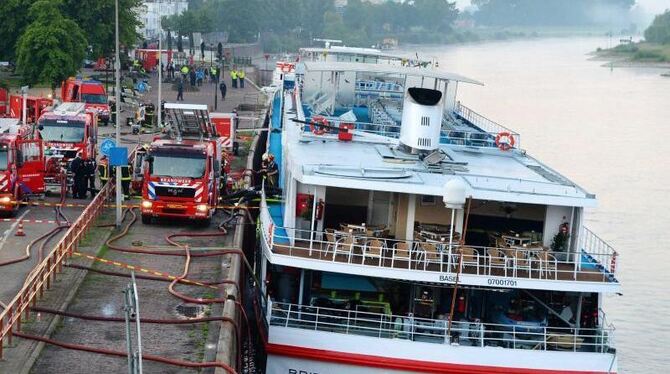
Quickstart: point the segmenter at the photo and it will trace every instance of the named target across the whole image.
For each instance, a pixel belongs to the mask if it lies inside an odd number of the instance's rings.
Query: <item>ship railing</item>
[[[590,267],[595,266],[600,268],[608,273],[612,276],[615,276],[617,267],[617,263],[619,254],[614,248],[597,235],[584,226],[579,237],[579,247],[582,251],[580,258],[580,267]]]
[[[520,134],[478,113],[464,105],[460,101],[455,105],[454,111],[458,116],[485,132],[495,137],[501,134],[506,134],[514,139],[514,143],[513,148],[520,148],[521,145],[520,140]]]
[[[440,144],[446,144],[467,146],[474,147],[489,147],[493,148],[497,147],[496,140],[497,133],[487,133],[479,130],[466,128],[452,128],[448,120],[445,120],[440,135]],[[326,133],[337,134],[339,125],[346,124],[353,125],[353,129],[359,132],[387,137],[395,139],[399,139],[401,126],[398,122],[389,116],[377,115],[373,122],[365,122],[361,121],[353,122],[340,119],[336,117],[326,117],[330,126],[335,127],[327,130]],[[310,133],[315,130],[309,125],[304,125],[301,130],[305,133]]]
[[[448,318],[438,319],[419,318],[411,315],[396,315],[389,313],[376,313],[363,310],[366,306],[359,304],[353,309],[344,309],[284,303],[274,301],[268,306],[269,314],[269,325],[275,326],[388,339],[400,339],[428,343],[486,347],[499,347],[513,349],[569,351],[575,352],[610,353],[613,348],[613,328],[586,328],[550,327],[535,323],[502,324],[492,323],[484,323],[477,319],[453,321],[450,326]]]
[[[602,269],[605,265],[599,263],[585,264],[584,258],[596,258],[584,251],[576,252],[555,252],[542,247],[524,247],[504,248],[463,245],[455,243],[432,241],[400,240],[368,236],[364,233],[334,232],[330,233],[275,226],[267,210],[261,209],[261,226],[262,237],[270,250],[275,254],[302,258],[315,261],[362,266],[381,269],[405,269],[410,272],[423,271],[445,274],[460,274],[516,279],[567,281],[616,282],[611,273]],[[597,256],[607,263],[612,261],[604,253]]]

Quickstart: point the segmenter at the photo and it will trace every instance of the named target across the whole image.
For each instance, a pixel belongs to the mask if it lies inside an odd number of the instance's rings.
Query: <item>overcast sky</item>
[[[654,14],[662,13],[666,9],[670,9],[670,0],[637,0],[637,4],[643,8],[646,12]],[[470,0],[455,0],[459,9],[462,9],[470,4]]]

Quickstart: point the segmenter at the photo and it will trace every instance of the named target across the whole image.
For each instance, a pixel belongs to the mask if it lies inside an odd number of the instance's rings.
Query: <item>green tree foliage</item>
[[[477,22],[484,25],[501,26],[580,26],[595,25],[615,21],[617,17],[626,14],[636,2],[634,0],[503,0],[472,0],[472,4],[479,9],[473,14]]]
[[[645,30],[644,35],[647,42],[663,44],[670,44],[670,10],[666,10],[664,13],[657,15],[651,25]]]
[[[75,21],[86,33],[87,39],[93,50],[94,56],[110,56],[114,53],[115,37],[115,0],[79,0],[65,0],[63,9],[66,15]],[[127,46],[133,46],[137,41],[139,37],[137,30],[141,24],[138,12],[143,0],[119,0],[119,20],[120,44]]]
[[[29,22],[28,11],[34,0],[0,0],[0,60],[14,60],[15,54],[15,44]]]
[[[254,42],[260,34],[264,34],[272,46],[270,50],[278,49],[282,46],[292,50],[294,46],[310,44],[313,38],[333,38],[343,40],[345,44],[363,46],[377,43],[382,38],[389,35],[402,38],[410,31],[416,35],[431,34],[425,41],[439,41],[442,36],[452,33],[451,25],[458,14],[453,2],[446,0],[418,0],[399,2],[388,1],[377,4],[361,0],[349,0],[343,9],[336,9],[333,0],[215,0],[203,1],[191,0],[198,5],[181,15],[167,19],[166,25],[184,35],[194,32],[218,31],[228,33],[230,42]]]
[[[76,22],[65,16],[61,10],[62,0],[36,0],[29,9],[28,15],[32,22],[26,27],[17,44],[17,72],[21,74],[25,83],[30,84],[41,82],[49,83],[53,89],[65,79],[77,73],[85,56],[87,42],[83,32]]]

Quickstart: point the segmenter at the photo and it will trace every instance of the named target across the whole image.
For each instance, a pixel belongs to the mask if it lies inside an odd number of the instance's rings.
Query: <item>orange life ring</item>
[[[310,121],[310,130],[316,135],[322,135],[328,133],[330,128],[328,120],[322,116],[313,116]]]
[[[504,131],[497,134],[495,141],[496,146],[503,151],[507,151],[512,148],[513,148],[515,144],[515,140],[513,136],[508,132]],[[507,141],[503,141],[503,139],[507,139]]]

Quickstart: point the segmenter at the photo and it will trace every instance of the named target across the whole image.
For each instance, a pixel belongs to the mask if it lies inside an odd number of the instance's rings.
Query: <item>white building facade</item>
[[[143,37],[149,39],[158,37],[160,17],[164,17],[181,14],[188,9],[188,0],[145,0],[139,12],[143,25],[141,26],[139,31]]]

